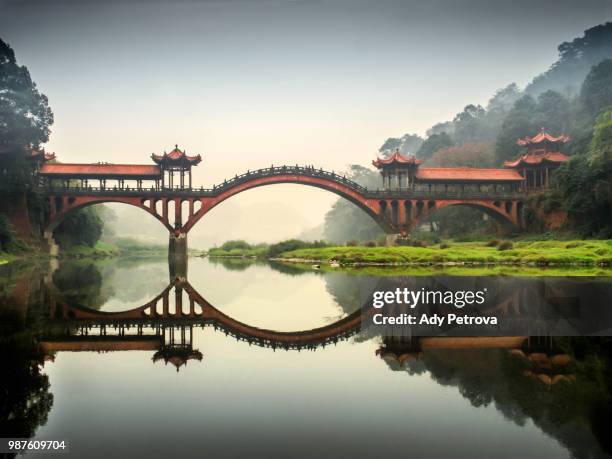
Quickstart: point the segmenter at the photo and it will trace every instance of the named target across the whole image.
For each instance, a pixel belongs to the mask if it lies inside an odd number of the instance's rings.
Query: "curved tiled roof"
[[[485,182],[508,181],[522,181],[523,178],[517,171],[509,169],[489,169],[479,168],[456,167],[452,168],[419,168],[416,174],[416,179],[420,181],[476,181]]]
[[[558,164],[566,161],[570,158],[568,156],[560,152],[545,152],[541,153],[530,153],[523,155],[517,159],[513,161],[504,161],[504,167],[513,168],[518,167],[524,165],[536,165],[546,161],[547,162]]]
[[[154,179],[161,178],[161,169],[156,165],[141,165],[119,164],[60,164],[62,163],[53,164],[45,163],[40,170],[40,175],[51,178],[55,177],[94,178],[149,178]]]
[[[414,156],[410,157],[406,157],[401,154],[397,149],[389,158],[376,158],[376,160],[373,160],[372,163],[375,167],[379,168],[385,165],[396,164],[419,165],[422,161],[416,159]]]
[[[201,155],[189,156],[185,154],[185,152],[180,150],[176,144],[175,147],[170,153],[163,152],[165,153],[162,155],[157,155],[153,153],[151,157],[155,163],[159,164],[165,162],[178,164],[182,162],[186,163],[190,165],[196,165],[200,163],[202,159]]]
[[[549,134],[542,128],[538,134],[533,137],[525,137],[517,140],[517,144],[521,146],[528,146],[542,143],[546,142],[551,143],[556,143],[560,142],[562,143],[566,143],[571,140],[569,136],[563,134],[557,137],[555,137]]]

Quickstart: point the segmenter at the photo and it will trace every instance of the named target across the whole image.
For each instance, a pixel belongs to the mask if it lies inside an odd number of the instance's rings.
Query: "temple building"
[[[164,152],[163,155],[152,154],[151,157],[156,164],[161,168],[162,174],[162,187],[168,186],[168,188],[175,188],[174,179],[174,173],[179,172],[179,188],[185,188],[185,174],[188,174],[188,188],[192,188],[192,167],[200,163],[202,159],[201,155],[189,156],[175,145],[175,148],[169,153]],[[165,181],[167,176],[168,182]]]
[[[529,190],[545,188],[549,187],[551,174],[556,169],[564,162],[570,159],[566,155],[560,152],[561,145],[570,141],[570,137],[566,135],[562,135],[555,137],[549,134],[542,128],[540,132],[535,136],[522,138],[517,141],[518,146],[527,147],[527,152],[514,161],[508,161],[504,162],[504,167],[518,171],[524,179],[524,189]]]
[[[371,163],[380,171],[383,178],[383,189],[387,191],[403,191],[410,190],[428,192],[460,193],[490,190],[511,192],[519,190],[524,179],[516,170],[506,169],[476,168],[462,167],[445,168],[435,167],[420,167],[421,161],[413,157],[405,157],[397,151],[387,159],[378,158]]]

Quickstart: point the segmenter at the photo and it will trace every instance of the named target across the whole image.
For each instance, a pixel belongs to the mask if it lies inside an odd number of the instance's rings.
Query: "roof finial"
[[[179,150],[178,149],[178,144],[175,144],[175,149]]]

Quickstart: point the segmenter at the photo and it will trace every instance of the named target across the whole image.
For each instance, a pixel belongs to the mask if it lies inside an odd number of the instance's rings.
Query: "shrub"
[[[231,241],[227,241],[221,245],[220,249],[221,249],[228,252],[236,249],[243,250],[247,250],[253,248],[250,244],[243,240],[229,240]]]
[[[301,249],[310,248],[323,248],[328,246],[327,242],[321,241],[308,242],[296,239],[291,239],[274,244],[270,245],[268,251],[268,257],[276,257],[285,252]]]
[[[513,249],[513,243],[510,241],[503,241],[498,245],[497,249],[501,251]]]
[[[346,242],[346,246],[349,247],[354,247],[358,245],[358,242],[355,240],[350,240]]]
[[[492,239],[494,240],[490,240],[486,245],[488,247],[497,247],[500,243],[500,241],[496,239]]]
[[[365,246],[368,247],[376,247],[376,242],[374,241],[369,241],[365,243]]]
[[[446,249],[450,247],[451,246],[447,243],[441,243],[439,246],[440,249]]]

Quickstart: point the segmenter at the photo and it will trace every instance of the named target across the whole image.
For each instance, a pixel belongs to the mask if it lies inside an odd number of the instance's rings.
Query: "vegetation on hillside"
[[[18,64],[13,49],[0,38],[0,197],[7,202],[12,202],[24,196],[32,226],[38,229],[46,211],[46,200],[38,196],[33,186],[31,161],[27,158],[32,150],[40,148],[42,143],[48,141],[54,119],[47,97],[39,91],[26,67]],[[60,239],[62,244],[71,246],[83,244],[93,247],[101,235],[102,221],[95,210],[82,210],[74,213],[61,225],[56,234]],[[16,238],[8,223],[8,216],[4,215],[0,220],[0,252],[14,250],[20,246],[15,242]]]
[[[609,237],[612,226],[609,211],[609,195],[611,190],[609,156],[610,140],[606,135],[606,112],[612,105],[612,22],[586,30],[584,36],[559,45],[559,58],[547,71],[537,76],[523,91],[513,83],[497,91],[485,107],[475,104],[469,104],[451,120],[438,123],[429,129],[426,139],[411,133],[387,139],[379,150],[380,155],[387,156],[397,149],[403,154],[414,155],[428,166],[500,167],[504,160],[515,158],[522,151],[516,143],[517,138],[536,134],[542,127],[556,135],[563,132],[571,136],[572,140],[565,148],[566,153],[575,156],[558,174],[561,193],[547,200],[558,204],[557,208],[567,211],[569,215],[568,229],[579,231],[582,236]],[[362,211],[350,204],[340,201],[326,214],[325,237],[331,241],[342,242],[355,238],[360,240],[375,239],[383,233]],[[430,229],[443,237],[456,237],[468,230],[473,233],[489,234],[496,229],[490,221],[477,216],[473,209],[459,207],[436,212],[431,216]],[[378,188],[382,185],[380,177],[374,170],[362,168],[353,179],[367,186]],[[533,215],[539,209],[529,209]],[[356,235],[356,227],[362,232]],[[589,193],[594,202],[588,200]]]

